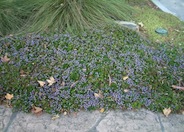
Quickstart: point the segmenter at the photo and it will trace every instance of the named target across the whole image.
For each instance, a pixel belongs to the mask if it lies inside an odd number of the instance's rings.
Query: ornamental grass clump
[[[31,32],[36,32],[52,30],[53,31],[61,31],[78,32],[82,31],[86,29],[91,29],[91,28],[103,26],[104,24],[113,22],[115,20],[127,20],[130,18],[132,10],[130,6],[123,0],[45,0],[44,4],[37,8],[38,10],[31,18],[29,23],[25,30]]]
[[[16,33],[24,26],[27,21],[34,11],[34,9],[44,0],[38,0],[40,1],[34,0],[30,1],[24,0],[0,0],[0,36],[3,36],[11,34]]]
[[[2,36],[12,32],[13,31],[17,30],[21,25],[23,22],[17,15],[20,11],[18,9],[14,4],[12,1],[8,0],[1,0],[0,3],[0,35]]]

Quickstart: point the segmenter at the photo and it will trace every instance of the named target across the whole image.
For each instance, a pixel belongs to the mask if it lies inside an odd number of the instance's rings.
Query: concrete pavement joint
[[[5,129],[4,128],[4,132],[8,132],[8,129],[11,125],[13,121],[16,117],[18,113],[17,112],[13,112],[10,118],[10,120],[7,125]]]
[[[5,112],[5,109],[0,107],[0,116],[3,116]],[[0,125],[0,131],[3,130],[5,125],[3,121],[2,121]]]
[[[150,111],[143,109],[136,111],[109,111],[102,113],[98,111],[90,112],[85,112],[81,111],[77,117],[69,116],[70,117],[65,116],[54,121],[50,119],[50,115],[44,114],[38,118],[38,117],[28,114],[21,112],[12,113],[11,109],[4,108],[0,106],[0,132],[32,132],[36,131],[45,132],[61,132],[59,131],[68,132],[105,132],[109,131],[118,132],[127,132],[125,131],[134,132],[163,132],[183,132],[184,128],[183,124],[184,120],[184,115],[180,115],[174,114],[167,118],[159,113],[154,113]]]
[[[158,117],[160,125],[162,132],[165,132],[165,130],[161,120],[160,115],[158,115]]]
[[[107,113],[103,113],[103,114],[99,120],[94,124],[95,125],[91,127],[89,131],[88,129],[88,132],[98,132],[96,128],[100,123],[109,113],[108,111]]]

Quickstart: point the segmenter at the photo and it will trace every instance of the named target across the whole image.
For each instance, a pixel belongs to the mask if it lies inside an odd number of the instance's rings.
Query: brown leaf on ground
[[[167,118],[171,112],[171,109],[170,108],[166,108],[163,110],[163,113]]]
[[[65,116],[68,114],[66,111],[62,114]]]
[[[43,110],[42,108],[33,106],[32,111],[32,113],[38,116],[42,114]]]
[[[20,76],[22,77],[26,77],[27,76],[25,71],[24,70],[20,70]]]
[[[138,24],[141,28],[144,27],[144,24],[141,22],[138,23]]]
[[[37,113],[42,111],[43,109],[39,107],[34,107],[34,113]]]
[[[109,75],[108,74],[109,80],[109,86],[111,86],[112,82],[111,76]]]
[[[129,92],[129,89],[124,89],[125,94],[126,93]]]
[[[9,62],[10,60],[11,59],[7,57],[7,55],[6,53],[4,57],[1,57],[1,61],[5,63],[5,62]]]
[[[5,97],[7,100],[11,100],[13,98],[13,94],[11,94],[7,93]]]
[[[105,109],[103,108],[101,108],[100,111],[100,113],[104,113]]]
[[[43,87],[45,84],[45,82],[43,81],[36,81],[39,83],[40,87]]]
[[[60,117],[57,113],[57,115],[55,115],[50,119],[54,120],[58,119]]]
[[[184,87],[176,86],[177,85],[172,85],[172,88],[182,90],[184,90]]]
[[[124,81],[128,79],[129,77],[128,76],[124,76],[123,79]]]
[[[54,77],[51,76],[50,79],[45,80],[49,83],[48,87],[49,86],[53,85],[56,81],[55,81]]]
[[[100,93],[94,93],[95,98],[101,98],[102,100],[103,96],[101,91],[98,92]]]

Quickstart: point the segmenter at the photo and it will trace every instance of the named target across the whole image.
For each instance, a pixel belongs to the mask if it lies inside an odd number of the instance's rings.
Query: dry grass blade
[[[184,90],[184,87],[173,85],[172,84],[172,88],[182,90]]]
[[[79,82],[77,81],[73,83],[70,87],[72,88]]]

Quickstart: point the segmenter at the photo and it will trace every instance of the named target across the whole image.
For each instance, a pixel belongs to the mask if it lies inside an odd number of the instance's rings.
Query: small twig
[[[172,88],[182,90],[184,90],[184,87],[176,86],[177,85],[172,85]]]

